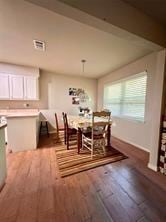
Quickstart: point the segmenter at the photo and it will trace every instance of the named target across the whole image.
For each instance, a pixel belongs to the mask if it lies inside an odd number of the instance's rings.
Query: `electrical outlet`
[[[24,103],[24,107],[26,108],[30,106],[28,103]]]

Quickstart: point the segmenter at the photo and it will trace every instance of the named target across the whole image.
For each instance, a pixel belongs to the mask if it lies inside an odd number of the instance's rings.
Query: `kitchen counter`
[[[39,110],[35,109],[15,109],[11,110],[0,110],[0,116],[2,116],[6,118],[7,124],[7,140],[9,149],[13,151],[14,152],[22,151],[36,149],[37,147],[39,135]]]
[[[12,118],[16,117],[20,118],[25,117],[37,117],[39,115],[39,111],[38,113],[33,113],[31,114],[29,113],[30,114],[26,113],[22,114],[24,113],[20,113],[10,114],[5,117],[7,118]]]
[[[0,129],[4,128],[8,125],[6,123],[0,123]]]
[[[7,110],[9,109],[3,109],[5,110],[0,110],[0,116],[5,116],[6,118],[19,117],[37,117],[39,114],[40,113],[38,109],[15,109],[11,110],[13,109],[9,110],[11,109]]]
[[[5,123],[0,123],[0,192],[1,190],[5,184],[5,182],[7,174],[6,159],[6,153],[5,138],[5,127],[8,125]]]

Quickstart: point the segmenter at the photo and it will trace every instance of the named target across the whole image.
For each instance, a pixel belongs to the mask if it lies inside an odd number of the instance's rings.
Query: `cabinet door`
[[[11,75],[10,78],[10,83],[11,95],[11,99],[24,99],[24,77],[22,76],[17,76]]]
[[[29,76],[31,77],[24,77],[24,83],[25,95],[25,99],[28,100],[37,100],[38,98],[38,78],[36,77]]]
[[[5,74],[0,74],[0,99],[10,99],[10,95],[9,82],[9,75]]]

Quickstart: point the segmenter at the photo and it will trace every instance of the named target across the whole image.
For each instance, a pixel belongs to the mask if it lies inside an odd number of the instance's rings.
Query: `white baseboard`
[[[134,143],[124,139],[116,136],[112,134],[112,136],[116,137],[116,138],[121,140],[136,147],[141,149],[149,153],[151,152],[146,148]]]
[[[152,170],[157,172],[158,171],[158,167],[149,163],[148,164],[148,168],[152,169]]]

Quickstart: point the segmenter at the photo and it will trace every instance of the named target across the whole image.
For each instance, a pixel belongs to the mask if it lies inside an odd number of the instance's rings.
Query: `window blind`
[[[146,90],[147,88],[147,72],[143,72],[126,79],[124,79],[119,81],[105,86],[104,89],[104,109],[107,109],[111,111],[113,116],[117,116],[129,118],[144,121],[145,109]]]

